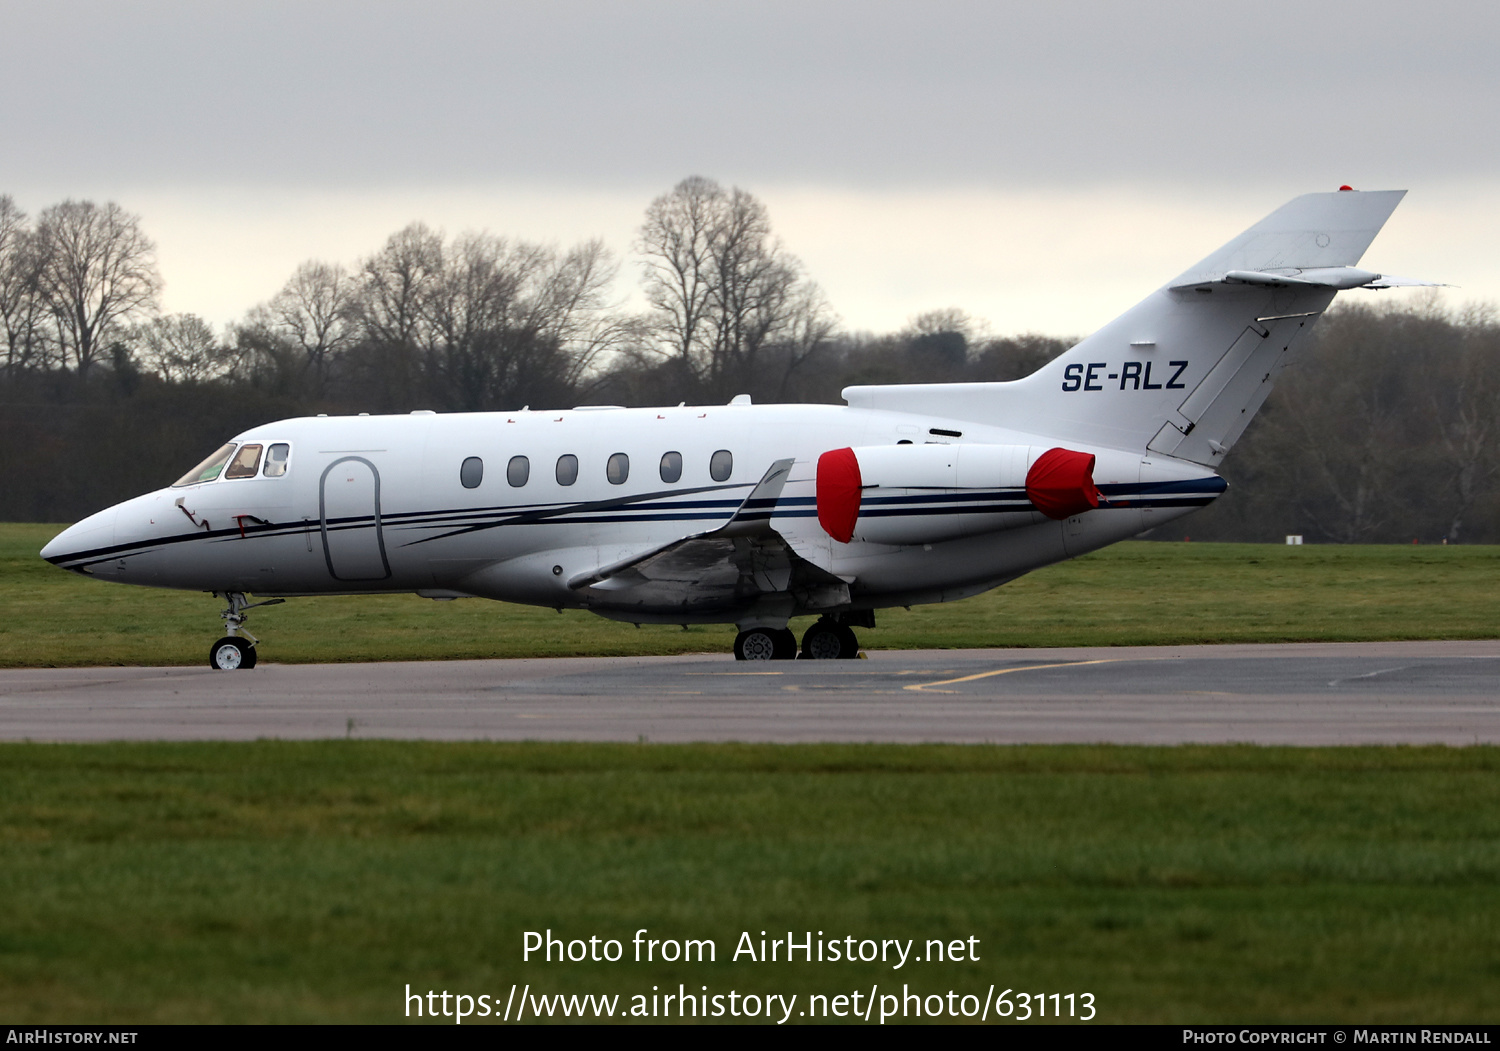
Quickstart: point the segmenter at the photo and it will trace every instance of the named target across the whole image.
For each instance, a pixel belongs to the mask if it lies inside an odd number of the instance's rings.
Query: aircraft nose
[[[107,547],[114,543],[115,523],[118,507],[112,507],[86,518],[65,530],[49,542],[40,553],[41,557],[55,564],[62,564],[85,553]]]

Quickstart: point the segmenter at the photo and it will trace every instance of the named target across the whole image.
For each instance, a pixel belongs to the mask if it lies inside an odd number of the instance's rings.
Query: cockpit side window
[[[236,447],[235,443],[231,442],[224,445],[172,484],[174,488],[212,481],[218,478],[226,463],[228,463]]]
[[[276,443],[269,446],[266,456],[264,467],[262,472],[265,477],[281,477],[286,473],[289,459],[289,443]]]
[[[254,478],[258,472],[260,458],[263,448],[261,444],[252,443],[243,445],[231,461],[224,474],[225,479]]]

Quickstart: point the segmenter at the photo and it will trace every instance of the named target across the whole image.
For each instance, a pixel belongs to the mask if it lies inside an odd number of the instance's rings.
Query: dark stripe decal
[[[656,491],[606,500],[559,504],[381,513],[385,530],[438,529],[435,534],[407,541],[403,546],[415,546],[446,538],[508,526],[540,525],[723,521],[744,503],[734,499],[679,499],[750,488],[748,483],[674,491]],[[924,517],[954,514],[1024,514],[1036,510],[1020,488],[955,492],[922,492],[864,497],[861,518]],[[250,524],[230,528],[189,533],[77,552],[48,559],[55,565],[73,569],[183,543],[302,536],[310,523],[300,522]],[[1227,482],[1216,475],[1199,479],[1144,483],[1114,483],[1098,486],[1106,501],[1100,507],[1163,508],[1206,506],[1227,489]],[[816,517],[816,498],[809,496],[752,499],[746,506],[748,521]],[[331,531],[371,528],[374,516],[329,519],[326,527]]]

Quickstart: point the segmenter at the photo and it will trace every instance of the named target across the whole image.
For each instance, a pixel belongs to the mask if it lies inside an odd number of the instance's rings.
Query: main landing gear
[[[734,653],[737,660],[787,660],[795,658],[797,651],[796,637],[790,629],[758,627],[742,631],[737,635],[734,645]]]
[[[209,666],[217,670],[248,670],[256,665],[256,648],[259,640],[244,627],[247,609],[282,603],[285,599],[273,599],[250,604],[243,592],[226,592],[225,596],[230,605],[220,615],[225,622],[227,634],[212,645],[209,654]]]
[[[856,636],[848,625],[829,617],[824,617],[807,629],[802,638],[800,656],[804,659],[852,659],[858,657],[859,645]],[[734,653],[737,660],[788,660],[798,657],[798,649],[795,636],[789,628],[756,627],[739,632],[734,644]]]
[[[802,640],[802,657],[806,659],[852,659],[858,657],[859,645],[854,632],[846,625],[821,618],[806,630]]]

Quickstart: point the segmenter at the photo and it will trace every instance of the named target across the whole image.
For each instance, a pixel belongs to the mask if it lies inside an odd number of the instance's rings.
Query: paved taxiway
[[[0,740],[220,739],[364,737],[509,740],[1095,742],[1143,743],[1238,742],[1305,744],[1500,742],[1500,641],[935,651],[873,651],[862,661],[739,663],[726,656],[551,659],[295,666],[268,663],[248,672],[216,672],[206,668],[121,668],[0,671]]]

